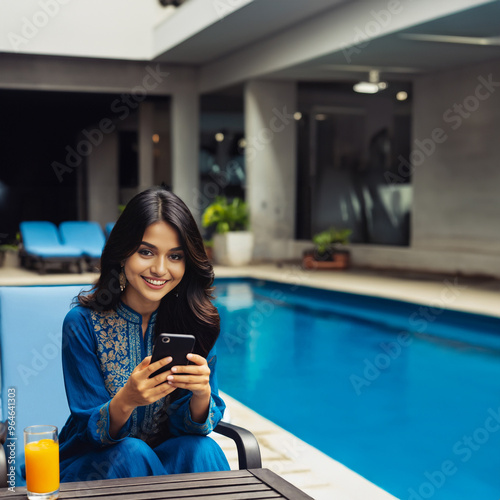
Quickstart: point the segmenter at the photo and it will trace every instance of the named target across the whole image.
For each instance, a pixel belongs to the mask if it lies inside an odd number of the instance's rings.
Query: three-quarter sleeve
[[[109,411],[109,405],[111,398],[106,388],[96,352],[98,347],[87,310],[82,307],[75,307],[67,315],[63,324],[62,351],[62,359],[65,387],[76,437],[84,441],[89,441],[98,446],[104,446],[116,443],[128,435],[130,424],[130,419],[121,430],[118,439],[113,439],[109,433],[110,418]]]
[[[170,431],[172,435],[177,436],[188,434],[208,435],[216,426],[223,416],[225,408],[225,403],[219,396],[216,369],[217,359],[215,345],[207,356],[207,360],[210,371],[210,379],[211,395],[209,409],[207,418],[204,423],[199,423],[192,420],[190,409],[190,401],[193,394],[189,391],[182,391],[186,393],[170,405],[169,412],[169,421]]]

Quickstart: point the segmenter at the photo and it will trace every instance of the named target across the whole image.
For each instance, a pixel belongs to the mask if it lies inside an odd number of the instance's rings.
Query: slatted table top
[[[230,500],[273,499],[312,500],[312,498],[268,469],[253,469],[216,472],[172,475],[82,482],[61,483],[59,499],[64,500],[86,499],[111,500],[159,500],[163,499]],[[0,496],[7,496],[12,500],[26,500],[26,487],[15,487],[15,493],[4,489],[0,490]]]

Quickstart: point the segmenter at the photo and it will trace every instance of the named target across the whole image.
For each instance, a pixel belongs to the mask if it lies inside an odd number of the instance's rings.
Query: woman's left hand
[[[192,392],[194,397],[205,399],[210,396],[211,392],[209,381],[211,372],[206,359],[199,355],[191,353],[187,355],[187,359],[194,364],[184,365],[178,365],[171,368],[172,374],[167,377],[167,383],[176,388],[186,389]]]

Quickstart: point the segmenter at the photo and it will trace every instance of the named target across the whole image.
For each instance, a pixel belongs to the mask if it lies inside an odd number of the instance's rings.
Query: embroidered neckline
[[[120,301],[116,309],[117,313],[123,318],[128,321],[137,324],[142,324],[142,316],[134,310],[121,301]],[[149,322],[150,325],[155,322],[157,314],[157,309],[151,315]]]

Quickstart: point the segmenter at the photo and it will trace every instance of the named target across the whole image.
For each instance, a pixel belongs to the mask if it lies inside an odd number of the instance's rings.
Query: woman
[[[208,261],[198,228],[188,208],[176,195],[161,188],[153,188],[139,194],[130,201],[113,228],[102,254],[100,277],[90,292],[79,294],[78,303],[66,316],[63,327],[63,367],[66,390],[71,414],[60,434],[61,481],[73,481],[229,469],[225,456],[215,441],[206,437],[222,417],[226,405],[218,396],[215,363],[214,345],[219,333],[219,315],[211,301],[212,267]],[[193,334],[196,338],[194,353],[187,356],[191,364],[177,367],[150,379],[149,375],[168,362],[170,357],[150,364],[153,339],[161,332]]]

